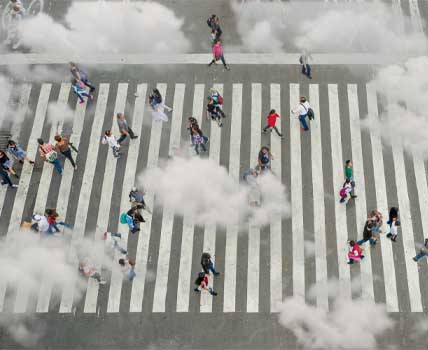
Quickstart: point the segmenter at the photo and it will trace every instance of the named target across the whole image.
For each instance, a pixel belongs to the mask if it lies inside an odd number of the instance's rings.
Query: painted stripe
[[[418,0],[409,0],[410,14],[411,19],[412,21],[412,25],[415,32],[424,33],[423,30],[423,26],[421,18],[420,10],[419,9]]]
[[[189,312],[189,302],[191,279],[192,260],[193,250],[194,223],[192,218],[186,215],[183,218],[183,225],[181,249],[178,282],[176,312]],[[198,124],[200,125],[202,120],[204,96],[204,84],[195,84],[194,90],[192,116],[198,120]],[[189,156],[193,151],[193,147],[189,146]]]
[[[324,187],[322,154],[321,131],[321,121],[323,118],[320,113],[319,104],[319,87],[315,84],[310,84],[309,89],[309,100],[315,114],[315,119],[311,124],[311,150],[313,201],[314,226],[315,254],[316,284],[318,292],[316,297],[317,307],[325,311],[329,310],[328,297],[328,285],[327,250],[325,223],[325,210],[324,199],[325,201]]]
[[[258,312],[259,306],[259,291],[260,269],[260,227],[256,225],[253,219],[249,219],[248,246],[248,259],[247,282],[247,312]],[[251,135],[250,158],[250,162],[257,162],[258,156],[261,146],[261,124],[260,120],[262,111],[262,85],[258,83],[252,83],[251,110]]]
[[[135,271],[138,277],[133,280],[130,304],[130,312],[141,312],[143,300],[147,270],[147,262],[151,231],[152,215],[148,215],[145,219],[146,220],[139,234],[135,261],[136,261]],[[163,122],[153,120],[151,113],[146,113],[142,124],[147,125],[151,123],[152,126],[148,154],[147,165],[146,169],[154,168],[158,166],[160,142]],[[154,211],[154,197],[153,190],[149,188],[150,189],[145,189],[147,194],[146,195],[145,200],[148,206]],[[165,95],[167,86],[164,84],[157,84],[157,87],[163,97]]]
[[[396,185],[398,202],[398,206],[400,211],[400,219],[402,227],[402,237],[398,236],[398,240],[402,239],[404,250],[404,262],[406,266],[407,278],[409,286],[409,293],[411,312],[423,312],[419,279],[418,266],[412,259],[415,253],[415,247],[413,227],[408,193],[406,172],[405,167],[403,149],[402,145],[398,141],[392,142],[392,152],[394,161]]]
[[[235,312],[236,300],[237,261],[237,253],[239,226],[237,225],[227,225],[226,237],[225,258],[223,312]],[[242,112],[242,92],[243,88],[242,84],[233,84],[232,103],[231,125],[230,144],[229,174],[238,184],[240,180],[240,168],[241,136]]]
[[[338,92],[338,88],[336,84],[328,84],[329,109],[330,117],[330,131],[332,156],[333,190],[333,200],[335,204],[335,221],[337,245],[338,259],[339,280],[341,284],[344,296],[351,298],[350,268],[347,264],[347,246],[348,236],[346,214],[346,204],[339,202],[338,193],[344,182],[344,166],[342,154],[340,119]]]
[[[155,285],[153,304],[153,312],[165,312],[167,288],[168,284],[169,265],[171,252],[172,233],[174,218],[174,211],[166,205],[163,210],[161,233],[157,266],[156,280]],[[181,137],[181,128],[183,112],[183,105],[185,90],[185,84],[176,84],[175,87],[173,110],[171,121],[171,129],[168,155],[172,155],[179,146]]]
[[[382,152],[382,145],[380,137],[373,129],[370,129],[370,136],[372,152],[373,166],[377,206],[378,210],[384,215],[384,222],[386,222],[388,215],[387,193],[385,179],[384,162]],[[388,312],[399,312],[396,279],[392,247],[389,239],[387,239],[385,234],[381,234],[380,237],[381,248],[383,263],[384,279],[386,302],[386,307]],[[373,84],[366,84],[367,96],[368,115],[376,121],[378,118],[378,109],[376,92]]]
[[[209,159],[218,165],[220,161],[221,135],[221,127],[218,127],[217,122],[211,122],[210,144],[209,149]],[[205,225],[203,251],[209,253],[212,257],[215,264],[215,253],[216,231],[216,224],[210,223]],[[200,313],[208,312],[212,312],[212,303],[213,299],[212,296],[206,293],[201,293],[200,300]],[[223,84],[214,84],[213,89],[217,90],[223,96]],[[209,285],[214,288],[214,279],[212,274],[210,272],[209,277]]]
[[[2,90],[2,100],[7,102],[7,103],[4,110],[0,111],[0,122],[3,123],[7,116],[6,115],[7,110],[11,108],[12,101],[10,101],[11,94],[12,90],[8,89],[9,90]],[[9,186],[1,186],[0,189],[0,215],[1,215],[3,207],[4,207],[4,201],[6,196],[7,190]],[[31,85],[27,84],[25,84],[21,86],[21,90],[23,90],[25,86],[30,86],[30,90],[31,89]],[[23,123],[15,123],[13,124],[18,124],[19,130],[22,124]],[[21,95],[20,99],[21,101],[24,96],[22,94],[23,91],[21,91]],[[9,156],[10,159],[13,160],[13,157]]]
[[[357,84],[348,84],[347,88],[348,92],[348,97],[350,124],[353,169],[354,173],[354,178],[356,182],[356,189],[359,198],[355,201],[357,236],[361,237],[367,217],[366,195],[365,188],[363,160],[361,137],[361,131],[359,109],[358,103]],[[361,282],[362,294],[362,298],[374,303],[374,292],[371,256],[371,249],[367,241],[364,251],[365,259],[360,265]]]
[[[48,195],[52,178],[53,165],[47,162],[44,162],[36,198],[34,210],[34,213],[43,214],[45,210]],[[18,284],[14,308],[14,313],[24,313],[27,308],[30,292],[34,292],[27,286],[26,281],[22,281]],[[71,84],[67,83],[63,83],[61,86],[58,99],[59,106],[64,107],[67,105],[68,97],[70,92]],[[51,125],[50,138],[44,142],[51,142],[56,133],[56,125]],[[42,282],[41,287],[45,286]],[[59,123],[63,123],[62,119]],[[42,279],[46,279],[45,275]]]
[[[61,180],[56,209],[58,213],[61,213],[61,217],[66,218],[69,201],[69,197],[71,192],[71,187],[74,174],[74,170],[71,164],[68,160],[64,160],[64,171]],[[86,108],[87,104],[80,104],[77,100],[76,104],[74,116],[72,133],[69,138],[69,139],[77,149],[79,148],[81,133],[83,129]],[[45,313],[49,312],[49,304],[53,287],[52,280],[46,278],[42,283],[39,293],[36,309],[36,312]],[[75,160],[76,158],[75,153],[73,155]]]
[[[15,232],[19,230],[22,218],[27,195],[29,189],[32,172],[34,167],[26,161],[23,165],[20,177],[19,186],[15,198],[8,228],[8,237],[12,236]],[[44,122],[48,105],[50,92],[51,92],[52,84],[43,84],[41,88],[37,106],[36,109],[33,126],[29,140],[27,150],[27,154],[30,159],[34,159],[38,153],[38,146],[37,139],[41,137]]]
[[[82,65],[98,64],[96,65],[109,64],[142,65],[149,64],[160,64],[164,65],[175,64],[196,64],[205,65],[212,59],[212,55],[208,53],[176,54],[161,55],[157,54],[111,54],[105,53],[97,55],[92,54],[87,56],[72,57],[62,54],[32,54],[4,54],[0,55],[0,65],[55,64],[66,64],[71,60],[79,61]],[[360,65],[373,65],[395,64],[398,62],[405,61],[407,56],[398,54],[393,55],[389,54],[366,53],[356,52],[354,53],[325,53],[311,54],[313,58],[313,65],[347,65],[351,64]],[[301,53],[227,53],[226,59],[229,64],[262,65],[279,65],[298,64],[298,59]]]
[[[301,155],[301,127],[297,114],[291,115],[290,128],[290,158],[291,180],[292,226],[293,258],[293,295],[298,296],[305,297],[305,267],[304,262],[305,258],[304,249],[303,207],[302,190],[302,178]],[[299,84],[290,84],[290,104],[298,104],[300,92],[299,94]],[[304,134],[303,137],[310,137]]]
[[[24,84],[20,86],[19,100],[15,110],[17,114],[25,113],[29,100],[31,91],[31,84]],[[21,128],[24,123],[21,122],[13,124],[11,134],[12,132],[12,139],[17,140],[21,132]],[[1,186],[0,191],[0,216],[5,204],[4,202],[8,188],[8,186]],[[9,101],[9,106],[12,102],[9,100],[11,91],[5,91],[6,96],[4,100]],[[6,110],[0,112],[2,115],[0,118],[0,120],[6,117],[5,116]],[[4,299],[0,295],[0,301]],[[13,159],[13,156],[8,158]],[[0,313],[1,311],[1,304],[0,306]]]
[[[108,97],[109,89],[109,84],[100,84],[99,89],[96,108],[91,131],[90,140],[84,172],[82,179],[82,185],[80,191],[75,220],[73,233],[71,241],[71,250],[70,255],[75,255],[74,246],[84,238],[86,223],[88,212],[90,199],[95,172],[102,130]],[[59,313],[68,313],[72,312],[74,295],[76,284],[75,278],[71,278],[63,290]],[[77,256],[76,258],[76,266],[77,264]]]
[[[282,220],[280,215],[275,215],[270,224],[270,308],[271,312],[279,312],[279,307],[282,302],[282,292],[283,288],[282,283]],[[272,164],[272,170],[276,177],[280,179],[282,178],[281,169],[281,154],[282,142],[280,137],[273,131],[271,134],[271,150],[276,160]],[[281,107],[280,84],[270,84],[270,108],[275,109],[278,114],[281,115]],[[277,128],[281,131],[281,121],[279,118],[276,123]]]
[[[129,191],[136,183],[136,177],[138,156],[140,148],[141,136],[134,140],[129,140],[129,145],[124,177],[120,207],[120,213],[128,211],[130,207],[129,196]],[[119,251],[115,251],[113,261],[108,262],[112,270],[110,286],[107,312],[119,312],[123,275],[118,263],[119,258],[123,257]],[[145,105],[145,97],[147,93],[147,84],[139,84],[137,88],[137,94],[138,96],[135,101],[134,112],[132,124],[132,130],[137,134],[141,133],[143,121]],[[120,232],[122,236],[120,243],[122,247],[126,248],[128,244],[128,239],[129,231],[126,225],[118,224],[117,232]]]
[[[117,162],[117,158],[114,157],[110,146],[106,145],[109,149],[106,160],[104,172],[104,178],[102,184],[101,195],[99,199],[99,203],[97,221],[95,235],[94,233],[95,246],[101,241],[103,233],[108,230],[109,220],[109,215],[111,207],[111,203],[114,199],[112,195],[114,188],[114,184]],[[112,118],[112,126],[111,128],[112,134],[118,138],[120,133],[117,124],[116,114],[125,111],[128,87],[128,83],[119,83],[118,85],[116,98],[113,116],[109,116]],[[87,282],[87,287],[84,308],[84,313],[95,313],[97,308],[97,299],[99,288],[99,284],[94,278],[89,278]],[[98,271],[102,272],[102,265],[111,265],[110,256],[103,256],[104,264],[97,264]]]

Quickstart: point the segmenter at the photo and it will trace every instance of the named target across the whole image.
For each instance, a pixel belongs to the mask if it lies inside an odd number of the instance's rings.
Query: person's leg
[[[223,54],[221,57],[222,58],[220,58],[223,64],[225,69],[229,70],[229,68],[225,61],[224,56]]]
[[[282,134],[281,134],[276,126],[273,127],[273,128],[276,132],[278,136],[282,137]]]
[[[129,270],[128,275],[128,279],[131,281],[135,278],[136,274],[134,270],[134,267],[133,267]]]
[[[5,172],[2,168],[0,171],[0,176],[2,177],[4,185],[5,184],[7,184],[12,187],[13,185],[13,184],[9,176],[6,171]]]
[[[309,128],[306,121],[306,116],[304,116],[300,115],[299,118],[300,121],[303,129],[306,131],[307,130],[309,130]]]
[[[56,223],[63,226],[67,228],[72,228],[72,226],[68,224],[63,221],[59,221],[61,222]]]
[[[93,92],[96,88],[86,79],[87,80],[82,80],[82,81],[86,86],[90,88],[91,92]]]
[[[214,59],[207,65],[210,66],[215,63],[215,59]]]
[[[82,95],[76,92],[76,96],[77,95],[79,99],[81,104],[84,103],[84,100],[82,96],[80,96]]]
[[[201,143],[201,146],[204,152],[208,151],[207,150],[206,147],[204,143]]]
[[[194,148],[197,155],[199,155],[199,145],[195,143],[194,144]]]
[[[308,64],[306,64],[306,76],[309,78],[311,78],[311,66]]]
[[[111,236],[119,238],[121,238],[121,234],[119,233],[111,233]]]
[[[135,134],[131,128],[132,127],[128,127],[128,132],[131,138],[135,138]]]
[[[101,282],[101,276],[99,272],[95,272],[91,277],[98,281],[99,282]]]
[[[270,128],[269,125],[266,125],[262,130],[263,133],[266,133],[269,128]]]
[[[216,271],[215,267],[213,262],[211,262],[209,266],[209,270],[215,275],[219,275],[219,272]]]
[[[366,240],[362,239],[356,242],[358,243],[356,244],[360,245],[366,242]]]
[[[76,166],[76,165],[71,153],[71,149],[67,149],[67,150],[61,152],[71,163],[74,169]]]
[[[53,227],[53,230],[54,228],[57,233],[61,232],[60,231],[60,229],[58,227],[58,223],[55,222],[51,225],[49,225]]]
[[[302,74],[306,74],[305,67],[305,66],[303,63],[301,66],[301,72]]]
[[[62,175],[62,168],[58,159],[55,159],[53,162],[53,164],[60,175]]]
[[[126,138],[126,134],[121,134],[121,135],[117,141],[120,145]]]

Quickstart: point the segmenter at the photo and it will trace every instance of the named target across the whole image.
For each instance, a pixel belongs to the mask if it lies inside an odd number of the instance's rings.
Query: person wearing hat
[[[40,157],[45,161],[50,163],[54,165],[59,174],[62,175],[62,168],[57,157],[57,153],[55,150],[55,146],[49,143],[46,143],[40,138],[37,140],[39,145],[39,149],[38,149]]]
[[[6,151],[16,160],[20,162],[19,163],[23,164],[25,159],[26,160],[31,164],[34,165],[34,161],[30,160],[25,152],[20,145],[18,145],[14,140],[10,140],[9,139],[8,144]]]
[[[118,128],[121,134],[121,135],[117,141],[120,145],[122,143],[121,142],[125,140],[125,138],[129,136],[131,138],[129,139],[134,139],[138,138],[138,136],[134,134],[134,133],[130,126],[129,126],[127,121],[123,113],[119,112],[118,114],[117,112],[117,122]]]

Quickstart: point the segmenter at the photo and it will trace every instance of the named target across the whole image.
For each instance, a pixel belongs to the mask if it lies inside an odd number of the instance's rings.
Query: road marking
[[[93,184],[102,130],[108,97],[109,89],[109,84],[100,84],[96,108],[91,131],[90,139],[82,182],[76,213],[76,215],[70,249],[70,255],[75,254],[74,249],[77,244],[79,244],[84,237],[91,193]],[[68,313],[72,312],[73,306],[73,302],[76,285],[75,277],[80,278],[76,275],[67,282],[63,289],[59,313]],[[78,264],[76,255],[76,265]]]
[[[423,26],[421,18],[420,10],[419,9],[418,0],[409,0],[410,16],[412,21],[412,25],[415,32],[422,33],[423,35]]]
[[[290,157],[291,179],[291,193],[292,227],[293,262],[293,296],[305,297],[305,266],[304,237],[303,214],[302,183],[301,152],[301,126],[297,114],[292,114],[290,124]],[[290,84],[290,105],[298,104],[300,94],[298,84]],[[303,137],[309,137],[306,131]]]
[[[140,147],[142,126],[145,107],[145,99],[147,91],[147,84],[139,84],[137,87],[137,93],[138,97],[135,100],[134,112],[131,129],[140,137],[134,140],[129,140],[127,159],[125,166],[125,170],[120,207],[120,213],[128,211],[130,207],[129,194],[130,188],[136,184],[136,180],[137,164]],[[108,262],[112,268],[108,304],[108,312],[119,312],[123,277],[123,274],[119,266],[118,261],[123,255],[116,249],[113,260]],[[119,221],[116,233],[117,232],[121,233],[120,245],[126,249],[128,242],[129,231],[127,227],[123,230],[124,226]]]
[[[423,312],[419,280],[418,265],[412,259],[415,253],[414,235],[410,207],[407,184],[407,179],[404,161],[403,147],[397,140],[392,143],[392,151],[394,163],[397,195],[398,201],[398,205],[400,212],[400,219],[402,228],[401,232],[403,237],[398,236],[398,240],[402,239],[404,250],[404,259],[403,263],[405,263],[409,288],[409,293],[411,312]]]
[[[106,145],[109,149],[107,155],[104,172],[104,176],[99,203],[96,228],[94,235],[94,247],[100,247],[104,242],[101,241],[104,232],[107,231],[109,224],[109,217],[111,206],[113,200],[112,196],[117,163],[117,158],[114,157],[110,146]],[[118,86],[113,116],[110,116],[112,123],[111,131],[118,139],[119,135],[119,131],[116,120],[116,114],[119,112],[124,112],[126,105],[128,87],[128,83],[119,83]],[[97,298],[99,290],[99,282],[92,278],[88,278],[87,285],[84,308],[84,313],[95,313],[97,308]],[[100,260],[96,262],[98,271],[102,273],[103,264],[111,267],[112,263],[109,257],[103,251],[98,257]],[[107,308],[109,313],[110,302]],[[113,266],[115,265],[113,261]]]
[[[314,225],[315,255],[316,267],[316,280],[317,292],[316,297],[317,307],[325,311],[329,310],[328,298],[327,249],[325,223],[325,209],[324,200],[325,200],[324,187],[322,155],[321,130],[321,121],[323,117],[320,115],[319,102],[319,86],[316,84],[309,84],[309,100],[315,114],[315,119],[311,124],[311,148],[312,170],[312,177]]]
[[[137,277],[133,279],[130,305],[130,312],[141,312],[142,308],[145,285],[145,281],[147,276],[147,262],[151,231],[152,215],[145,217],[146,222],[142,225],[139,234],[135,262],[136,260],[135,270]],[[160,142],[163,122],[153,120],[152,113],[146,113],[144,117],[143,125],[152,125],[151,130],[149,149],[146,169],[156,168],[158,165]],[[154,202],[154,189],[146,189],[146,203],[151,210],[155,213]],[[167,84],[157,84],[157,87],[163,97],[165,95]]]
[[[161,232],[158,255],[158,259],[155,286],[153,304],[153,312],[165,312],[168,281],[169,267],[171,251],[172,234],[174,218],[174,213],[173,209],[165,205],[163,209]],[[172,155],[179,146],[181,137],[181,129],[183,113],[183,106],[185,91],[185,84],[176,84],[174,97],[173,110],[171,121],[171,129],[168,155]]]
[[[270,224],[270,312],[279,312],[279,307],[282,302],[282,293],[283,289],[282,284],[282,219],[280,214],[275,214]],[[280,137],[273,130],[271,133],[271,149],[276,161],[272,162],[272,170],[276,177],[281,180],[282,179],[281,168],[282,159],[281,154],[282,142]],[[277,113],[281,116],[281,105],[280,84],[270,84],[270,109],[275,109]],[[276,125],[282,134],[281,127],[281,119],[277,119]]]
[[[0,65],[59,64],[67,64],[72,60],[88,65],[95,64],[99,65],[106,64],[143,65],[197,64],[206,65],[212,58],[212,54],[208,53],[176,54],[161,55],[159,54],[113,54],[106,53],[100,54],[93,54],[86,56],[73,56],[61,54],[23,54],[4,54],[0,55]],[[354,52],[356,53],[341,53],[327,54],[323,53],[311,54],[313,58],[312,65],[376,65],[395,64],[406,61],[408,56],[400,54],[383,54]],[[298,59],[301,53],[228,53],[227,58],[228,64],[257,65],[299,65]]]
[[[210,121],[211,123],[210,143],[209,150],[209,159],[217,164],[221,163],[220,162],[221,136],[221,128],[216,125],[218,123]],[[204,235],[203,252],[206,252],[210,254],[215,264],[215,253],[216,231],[216,224],[212,223],[209,223],[205,225]],[[212,312],[212,304],[213,298],[205,293],[201,293],[201,299],[200,312]],[[213,89],[217,90],[223,96],[223,84],[214,84]],[[212,274],[210,272],[209,277],[209,285],[214,288],[214,279]]]
[[[380,136],[375,133],[374,129],[370,128],[370,134],[372,155],[376,197],[377,203],[377,209],[383,214],[385,223],[388,217],[388,206],[387,202],[384,164],[382,152],[382,145]],[[384,281],[387,312],[399,312],[395,269],[391,242],[386,236],[385,234],[380,234],[380,239],[383,263],[384,277]],[[368,115],[376,121],[378,120],[378,108],[375,87],[372,83],[366,85],[367,99]]]
[[[60,186],[56,209],[58,213],[61,213],[61,217],[65,219],[67,215],[67,211],[69,202],[69,198],[71,191],[71,187],[74,174],[75,174],[74,169],[68,160],[64,159],[64,170]],[[77,100],[74,116],[72,133],[69,139],[77,149],[79,148],[81,133],[83,129],[86,107],[87,104],[79,104]],[[49,312],[49,304],[53,286],[51,279],[45,279],[42,283],[39,293],[36,309],[36,312],[45,313]]]
[[[248,244],[248,259],[247,282],[247,312],[258,312],[259,308],[259,291],[260,269],[260,226],[256,224],[252,217],[249,221]],[[260,120],[262,111],[262,85],[258,83],[252,83],[251,110],[251,135],[250,158],[250,162],[257,162],[258,156],[261,146],[261,124]]]
[[[348,92],[348,98],[351,140],[352,154],[352,160],[354,172],[354,179],[356,180],[357,186],[358,198],[355,203],[356,213],[356,218],[357,236],[361,236],[367,217],[367,212],[363,160],[361,137],[361,131],[359,109],[358,103],[357,84],[348,84],[347,88]],[[362,293],[362,298],[374,303],[374,296],[372,267],[370,243],[367,242],[364,251],[365,259],[360,265],[360,269]]]
[[[347,204],[339,202],[338,193],[344,182],[344,170],[341,139],[340,117],[338,93],[338,88],[336,84],[328,84],[329,109],[330,117],[330,132],[332,156],[333,188],[333,200],[335,204],[335,220],[338,260],[339,279],[343,293],[345,297],[351,298],[350,268],[347,264],[347,243],[348,239],[346,207]]]
[[[22,218],[26,200],[30,184],[31,177],[34,167],[26,161],[23,165],[20,177],[19,186],[17,190],[9,224],[7,232],[10,238],[15,232],[19,230]],[[27,154],[30,159],[35,159],[38,154],[38,146],[37,139],[41,137],[44,122],[48,105],[50,92],[51,92],[52,84],[43,84],[41,88],[37,106],[35,114],[33,126],[29,140],[27,150]]]
[[[237,224],[227,225],[226,238],[224,276],[224,285],[223,312],[235,312],[236,298],[237,263],[237,251],[239,227]],[[233,84],[232,103],[231,125],[230,144],[229,174],[238,184],[240,180],[240,168],[241,136],[242,112],[242,92],[243,88],[242,84]]]

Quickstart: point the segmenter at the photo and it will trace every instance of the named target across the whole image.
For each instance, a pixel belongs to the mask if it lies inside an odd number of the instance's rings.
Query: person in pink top
[[[230,70],[230,69],[227,65],[224,58],[223,49],[222,44],[220,39],[216,40],[212,46],[213,60],[207,65],[210,66],[215,63],[219,60],[221,60],[226,70]]]
[[[352,240],[349,243],[348,260],[348,264],[352,264],[355,262],[360,262],[364,257],[364,255],[362,255],[363,252],[361,248],[356,241]]]

